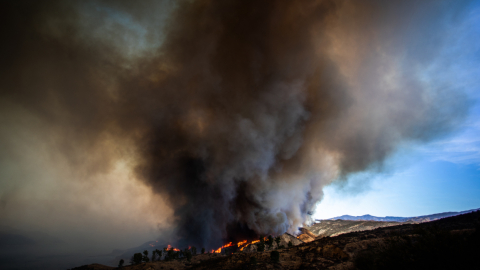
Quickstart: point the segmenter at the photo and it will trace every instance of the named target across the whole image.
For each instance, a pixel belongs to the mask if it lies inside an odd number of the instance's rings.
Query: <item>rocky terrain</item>
[[[393,222],[367,221],[336,220],[323,220],[313,225],[305,228],[314,235],[314,239],[317,239],[329,236],[330,237],[336,236],[342,234],[353,232],[371,230],[384,227],[397,226],[402,224],[413,223],[411,222],[403,223]],[[299,237],[303,235],[306,230],[303,228],[302,233]]]
[[[262,252],[250,249],[228,255],[222,254],[205,254],[193,256],[190,262],[186,258],[167,262],[159,261],[122,267],[129,270],[140,269],[265,269],[361,269],[477,269],[480,264],[476,258],[480,250],[480,211],[471,213],[442,219],[430,222],[418,224],[391,224],[370,230],[343,233],[334,237],[329,237],[327,231],[319,233],[327,223],[310,227],[311,232],[304,230],[302,234],[309,235],[316,231],[316,239],[308,242],[298,241],[296,246],[277,249],[273,247]],[[114,269],[116,268],[95,264],[74,268],[75,270],[94,269]],[[355,227],[350,226],[348,230],[352,228],[367,228],[371,225],[363,223]],[[274,255],[278,250],[278,262]],[[281,241],[288,241],[289,236]]]

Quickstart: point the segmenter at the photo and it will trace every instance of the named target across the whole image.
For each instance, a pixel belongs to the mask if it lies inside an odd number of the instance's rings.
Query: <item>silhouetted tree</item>
[[[288,247],[292,247],[293,245],[293,244],[290,240],[288,243]]]
[[[270,234],[267,239],[266,244],[271,248],[273,244],[273,240],[274,241],[272,236]]]
[[[158,260],[160,261],[162,256],[162,251],[157,249],[155,251],[158,256]]]
[[[191,249],[191,251],[192,255],[196,255],[197,249],[196,251],[196,247],[192,246]]]
[[[204,254],[205,252],[205,248],[202,248],[201,250],[201,254]]]
[[[119,268],[123,267],[124,261],[122,258],[119,262],[118,268]]]
[[[152,252],[151,260],[152,262],[155,261],[156,257],[156,251],[155,250],[153,251]]]
[[[143,257],[141,253],[135,253],[131,259],[131,264],[139,264],[143,261],[142,260]]]
[[[174,260],[174,259],[178,258],[179,253],[174,251],[173,249],[169,249],[168,251],[167,249],[167,252],[165,256],[165,260],[168,261]]]
[[[144,262],[149,262],[148,253],[147,249],[146,251],[145,249],[143,253],[144,255],[142,259]]]
[[[190,251],[191,250],[186,250],[185,253],[184,253],[187,260],[188,261],[190,262],[192,257],[192,255]]]
[[[278,237],[275,238],[275,242],[277,243],[277,246],[280,246],[281,239],[279,235]]]
[[[260,240],[259,238],[260,242],[260,243],[264,243],[264,239],[265,240],[263,235],[260,235]]]

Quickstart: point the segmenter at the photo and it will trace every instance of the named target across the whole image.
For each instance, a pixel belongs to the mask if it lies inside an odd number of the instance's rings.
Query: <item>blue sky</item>
[[[472,106],[466,120],[453,133],[426,144],[416,144],[406,145],[388,160],[384,173],[362,173],[351,176],[347,182],[336,183],[324,188],[324,198],[317,206],[316,213],[312,216],[317,219],[328,218],[345,214],[356,215],[369,214],[379,216],[415,216],[450,211],[457,211],[480,208],[480,69],[478,64],[480,59],[480,2],[472,3],[466,16],[460,20],[458,25],[451,25],[449,29],[445,29],[446,46],[431,66],[424,71],[425,79],[434,85],[447,85],[465,93]]]
[[[325,196],[322,202],[318,204],[317,211],[314,216],[316,219],[329,218],[345,214],[356,215],[369,214],[379,216],[415,216],[448,211],[459,211],[480,208],[480,107],[478,101],[472,109],[467,120],[458,131],[447,137],[424,145],[411,146],[399,152],[388,160],[388,172],[380,174],[373,174],[365,173],[352,176],[347,183],[336,183],[329,186],[324,189]]]

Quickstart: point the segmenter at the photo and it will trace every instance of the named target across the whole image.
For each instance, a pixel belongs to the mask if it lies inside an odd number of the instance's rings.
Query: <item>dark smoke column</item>
[[[307,214],[322,197],[322,187],[337,178],[380,165],[402,140],[426,140],[440,133],[437,129],[448,130],[457,114],[437,109],[434,96],[430,96],[413,76],[397,68],[395,72],[405,77],[390,88],[382,76],[384,53],[368,49],[362,54],[343,61],[338,52],[348,55],[353,48],[342,51],[340,38],[357,38],[358,46],[375,47],[384,41],[358,36],[357,30],[373,33],[377,22],[365,20],[379,18],[389,11],[388,3],[363,7],[349,1],[195,1],[179,6],[169,22],[166,40],[159,52],[162,56],[152,62],[145,72],[156,79],[142,85],[156,96],[141,101],[150,111],[145,114],[153,117],[142,147],[144,162],[138,171],[156,191],[168,197],[177,219],[179,243],[213,247],[221,245],[223,241],[259,234],[279,234],[288,230],[293,231],[307,219]],[[352,16],[352,22],[344,23],[342,13]],[[390,46],[388,52],[394,54],[402,47]],[[399,5],[411,10],[411,2]],[[345,69],[355,65],[359,67],[356,71]],[[392,32],[399,26],[391,22]]]
[[[288,2],[229,1],[225,2],[196,1],[179,7],[171,19],[165,43],[159,52],[163,55],[152,66],[164,65],[165,70],[155,70],[158,81],[149,83],[146,87],[156,94],[155,100],[143,100],[152,111],[148,115],[156,115],[143,145],[145,161],[138,172],[161,194],[168,197],[178,219],[178,234],[185,244],[216,247],[226,240],[269,233],[278,234],[294,229],[306,219],[307,213],[321,197],[322,180],[318,172],[305,161],[307,150],[301,150],[309,120],[318,118],[311,113],[320,113],[327,118],[338,108],[340,99],[322,91],[329,91],[318,78],[322,68],[328,68],[315,55],[318,42],[311,32],[320,30],[326,15],[333,7],[329,2],[300,5]],[[329,108],[317,108],[317,98],[327,103]]]
[[[352,173],[368,170],[381,170],[383,162],[402,142],[424,142],[452,130],[468,109],[460,94],[424,83],[415,72],[431,63],[441,43],[443,15],[456,10],[446,1],[330,1],[178,1],[166,23],[163,42],[155,48],[147,46],[150,37],[161,37],[154,1],[135,4],[129,1],[101,2],[11,2],[1,10],[6,43],[2,45],[1,101],[21,112],[9,112],[12,119],[22,114],[31,115],[42,124],[48,151],[61,153],[74,173],[87,182],[111,171],[118,160],[134,160],[135,174],[165,200],[174,212],[173,225],[176,230],[171,244],[216,248],[227,242],[265,234],[280,234],[286,231],[293,232],[308,219],[308,214],[322,198],[322,188],[335,180],[344,180]],[[129,37],[135,37],[140,27],[147,33],[139,54],[129,55]],[[425,50],[417,44],[432,44]]]

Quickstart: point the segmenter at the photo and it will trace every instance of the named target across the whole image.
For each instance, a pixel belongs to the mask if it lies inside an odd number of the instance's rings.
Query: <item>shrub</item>
[[[157,249],[155,251],[158,256],[158,260],[160,261],[162,256],[162,251]]]
[[[143,257],[141,253],[135,253],[132,258],[131,260],[131,264],[139,264],[143,261],[142,260]]]
[[[184,253],[187,260],[188,261],[190,262],[192,257],[192,254],[189,250]]]
[[[275,250],[271,252],[270,257],[273,263],[274,262],[279,262],[280,256],[279,252]]]
[[[156,251],[155,250],[153,251],[152,252],[151,260],[152,262],[155,261],[156,257]]]
[[[142,259],[144,262],[149,262],[148,253],[147,249],[146,251],[145,249],[143,253],[144,255]]]
[[[121,268],[123,265],[124,264],[124,260],[122,258],[119,262],[118,268]]]
[[[172,249],[168,249],[165,255],[165,261],[170,261],[176,258],[177,253]]]
[[[262,235],[260,235],[260,240],[259,238],[260,242],[260,243],[264,243],[264,236]]]
[[[292,241],[289,241],[288,243],[288,247],[292,247],[293,245]]]
[[[257,251],[262,252],[265,250],[265,244],[262,242],[261,242],[256,245],[257,247]]]
[[[269,235],[267,240],[266,243],[270,248],[271,248],[273,244],[273,240],[274,241],[272,236],[270,235]]]
[[[257,264],[257,258],[253,256],[253,257],[250,258],[250,264],[255,265]]]
[[[279,247],[281,240],[280,236],[279,236],[275,238],[275,242],[277,243],[277,247],[278,245]]]

